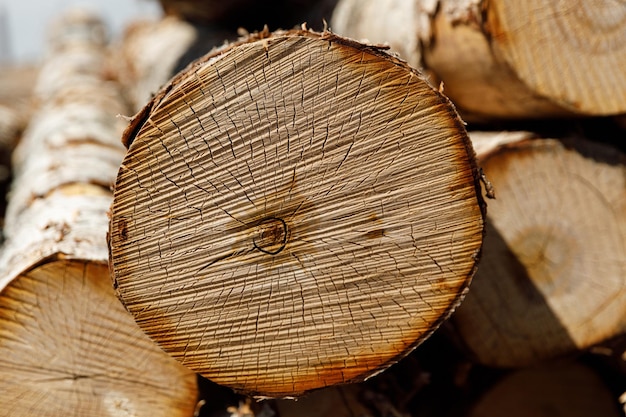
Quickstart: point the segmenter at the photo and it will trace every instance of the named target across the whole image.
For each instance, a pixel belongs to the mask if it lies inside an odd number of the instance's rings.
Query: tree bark
[[[157,21],[139,21],[128,27],[125,32],[119,49],[115,54],[115,68],[117,76],[124,87],[131,105],[133,113],[144,107],[158,90],[173,76],[178,62],[198,37],[197,30],[190,24],[174,17],[169,16]]]
[[[485,173],[495,187],[496,199],[490,203],[483,259],[468,296],[455,314],[454,321],[465,343],[480,362],[493,366],[511,367],[528,365],[561,355],[571,354],[626,332],[626,196],[626,160],[623,154],[610,147],[581,139],[561,140],[540,138],[523,140],[523,135],[482,136],[472,132],[472,137]]]
[[[90,15],[70,13],[57,28],[73,35],[65,42],[62,35],[55,30],[56,54],[45,66],[36,88],[40,105],[14,155],[14,181],[6,219],[5,235],[7,239],[0,256],[0,414],[13,417],[38,415],[55,416],[192,416],[197,399],[196,376],[160,350],[139,328],[116,298],[109,278],[106,240],[107,214],[112,198],[109,188],[124,153],[119,138],[124,125],[115,115],[126,110],[116,86],[106,82],[71,58],[77,50],[89,52],[90,58],[105,54],[104,45],[83,34],[93,35],[90,26],[99,22]],[[54,71],[59,77],[47,77],[46,70]],[[53,62],[63,67],[54,69]]]
[[[579,115],[608,115],[626,112],[626,80],[621,69],[626,65],[626,48],[616,47],[626,42],[626,8],[616,0],[589,2],[574,0],[559,2],[539,0],[521,2],[512,0],[415,0],[409,1],[341,0],[334,13],[331,26],[338,34],[388,43],[414,66],[428,68],[445,86],[445,92],[459,108],[463,117],[469,120],[501,118],[529,118]]]
[[[142,328],[180,362],[218,383],[261,396],[290,396],[328,385],[361,380],[388,367],[430,335],[460,301],[475,269],[482,241],[483,215],[474,156],[463,125],[448,100],[429,86],[418,73],[384,51],[326,33],[303,31],[271,33],[263,32],[211,54],[175,78],[134,119],[124,136],[128,151],[116,180],[110,235],[111,267],[119,296]]]

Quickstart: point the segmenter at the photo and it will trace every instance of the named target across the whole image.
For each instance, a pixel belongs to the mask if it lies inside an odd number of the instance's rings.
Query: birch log
[[[414,66],[423,66],[433,71],[444,84],[446,93],[459,108],[466,119],[489,118],[517,118],[580,115],[608,115],[626,112],[626,46],[626,7],[621,0],[569,0],[556,2],[548,0],[519,1],[515,0],[384,0],[341,0],[334,12],[331,27],[336,33],[357,38],[366,38],[374,42],[387,42]]]
[[[382,51],[331,34],[302,31],[259,33],[208,56],[173,79],[133,121],[124,136],[128,151],[116,180],[110,236],[112,274],[120,298],[142,328],[180,362],[218,383],[261,396],[289,396],[332,384],[361,380],[388,367],[426,338],[459,303],[474,272],[482,241],[483,216],[473,152],[462,123],[446,98],[428,86],[419,73]]]
[[[133,113],[145,106],[156,92],[174,75],[177,63],[198,37],[197,30],[190,24],[172,16],[169,16],[157,21],[138,21],[126,28],[119,48],[114,53],[116,62],[114,66],[117,72],[117,76],[124,87],[128,98],[131,103]]]
[[[585,140],[529,139],[519,135],[480,135],[477,131],[472,137],[485,173],[495,187],[496,199],[489,204],[488,226],[483,258],[470,292],[454,317],[456,326],[466,344],[480,362],[488,365],[509,367],[530,365],[557,356],[571,354],[626,332],[626,158],[617,149]]]
[[[110,282],[107,264],[108,252],[106,244],[107,214],[112,198],[109,189],[124,153],[119,138],[123,125],[115,115],[126,110],[115,85],[97,77],[71,58],[77,50],[91,50],[90,57],[105,54],[104,46],[82,33],[93,34],[88,28],[100,22],[89,15],[73,12],[63,18],[58,28],[72,34],[71,42],[60,41],[56,56],[43,67],[59,75],[50,79],[44,72],[36,85],[40,104],[14,154],[14,182],[7,212],[5,234],[7,239],[0,256],[0,416],[14,417],[40,415],[51,416],[192,416],[197,399],[196,377],[163,352],[143,333],[116,298]],[[63,68],[51,68],[52,61]]]

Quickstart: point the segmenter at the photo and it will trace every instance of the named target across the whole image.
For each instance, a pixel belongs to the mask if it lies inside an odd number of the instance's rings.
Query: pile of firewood
[[[270,1],[160,0],[165,14],[160,20],[133,22],[120,40],[111,42],[99,17],[79,10],[66,13],[51,26],[48,52],[28,93],[20,89],[14,102],[0,95],[0,181],[10,182],[0,255],[0,416],[425,416],[620,416],[626,412],[626,48],[626,7],[618,1],[527,2],[471,0],[278,0]]]

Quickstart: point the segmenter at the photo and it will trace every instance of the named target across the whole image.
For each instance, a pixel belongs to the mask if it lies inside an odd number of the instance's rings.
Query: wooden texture
[[[618,417],[622,415],[618,408],[618,402],[609,389],[602,380],[591,368],[575,363],[563,363],[517,371],[505,377],[482,397],[467,417],[495,417],[499,416],[516,417],[552,417],[557,416],[580,417]]]
[[[106,243],[107,211],[113,198],[109,189],[124,154],[119,138],[125,123],[115,115],[126,108],[115,85],[101,79],[99,84],[93,82],[97,77],[71,59],[61,59],[64,54],[72,56],[76,49],[91,50],[90,56],[104,55],[104,45],[88,37],[73,37],[63,48],[59,43],[53,62],[65,66],[58,69],[54,85],[40,85],[52,80],[44,75],[37,80],[36,91],[46,91],[38,97],[39,106],[14,154],[14,178],[4,233],[7,239],[0,255],[0,416],[14,417],[40,415],[51,416],[192,416],[197,398],[196,377],[159,349],[140,329],[115,296],[108,273],[108,251]],[[94,16],[71,13],[58,28],[73,34],[92,32],[80,31],[94,22]],[[43,67],[53,70],[49,62]]]
[[[294,31],[258,34],[208,56],[172,81],[132,122],[124,137],[129,149],[116,180],[110,236],[112,274],[119,296],[144,331],[181,362],[216,382],[256,395],[286,396],[337,383],[357,381],[381,371],[412,350],[446,318],[461,299],[475,269],[482,242],[483,214],[472,150],[462,124],[448,100],[428,85],[417,72],[380,50],[326,33]]]
[[[144,107],[152,97],[172,76],[178,61],[198,37],[197,29],[188,23],[171,16],[157,21],[138,21],[128,27],[125,32],[119,48],[114,53],[114,66],[117,76],[124,87],[128,98],[131,103],[133,113]]]
[[[626,167],[624,155],[610,147],[582,140],[531,139],[512,141],[515,135],[487,135],[471,134],[485,173],[495,187],[496,200],[489,202],[488,227],[481,264],[468,296],[455,314],[455,323],[464,341],[480,362],[494,366],[522,366],[582,350],[626,331]]]
[[[581,1],[575,0],[556,2],[545,0],[522,1],[510,0],[417,0],[409,1],[341,0],[331,20],[331,28],[339,34],[359,38],[367,38],[373,42],[387,42],[414,66],[422,66],[433,72],[444,84],[446,93],[458,107],[465,119],[515,118],[576,115],[606,115],[626,112],[626,77],[622,70],[626,65],[626,9],[620,0]]]

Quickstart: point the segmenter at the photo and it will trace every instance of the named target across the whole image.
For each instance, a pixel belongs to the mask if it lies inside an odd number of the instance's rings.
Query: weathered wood
[[[494,366],[524,366],[557,356],[575,353],[626,331],[626,160],[623,154],[610,147],[580,139],[562,140],[537,138],[523,140],[525,134],[496,136],[471,133],[484,173],[495,186],[496,199],[489,203],[488,225],[482,261],[468,296],[454,316],[456,326],[466,344],[480,362]]]
[[[476,267],[483,233],[482,201],[477,190],[478,173],[464,126],[447,99],[429,86],[419,73],[382,51],[334,35],[303,31],[261,33],[209,55],[173,80],[133,121],[124,136],[128,151],[116,180],[110,235],[112,275],[120,297],[145,332],[182,363],[218,383],[261,396],[286,396],[333,384],[359,380],[385,369],[430,335],[460,301]]]
[[[423,66],[433,71],[444,84],[446,93],[458,107],[465,119],[490,118],[515,118],[561,116],[573,114],[592,115],[606,115],[626,112],[626,77],[622,70],[626,65],[626,26],[626,6],[615,0],[554,2],[547,0],[524,1],[508,0],[418,0],[414,1],[342,0],[338,4],[331,22],[332,29],[339,34],[379,42],[387,42],[414,66]]]
[[[43,74],[37,81],[36,91],[47,91],[39,97],[40,105],[14,155],[14,177],[4,232],[7,239],[0,257],[0,416],[14,417],[40,415],[53,416],[192,416],[197,398],[196,377],[159,349],[141,330],[119,302],[110,283],[106,240],[107,214],[112,198],[109,186],[113,181],[124,152],[119,140],[124,124],[116,115],[126,109],[115,86],[101,79],[99,84],[93,82],[98,76],[73,65],[76,61],[62,59],[63,55],[73,56],[75,49],[86,50],[91,46],[90,56],[105,55],[104,45],[76,35],[96,20],[90,15],[70,14],[59,27],[73,34],[71,42],[63,44],[57,36],[56,56],[43,67],[52,70],[50,62],[68,66],[57,68],[54,88],[42,85],[52,80]]]
[[[11,108],[0,105],[0,190],[3,190],[8,184],[10,176],[10,155],[19,137],[23,128],[23,121],[18,112]],[[4,213],[4,209],[0,209],[0,213]]]
[[[31,106],[30,100],[34,84],[39,72],[39,66],[31,65],[15,65],[13,66],[0,66],[0,106],[5,106],[20,112],[20,115],[23,120],[28,120],[29,111]]]
[[[490,417],[497,416],[520,417],[550,417],[557,416],[580,417],[618,417],[622,415],[618,408],[618,402],[609,389],[602,380],[591,368],[575,363],[565,363],[548,365],[538,368],[526,369],[514,372],[504,378],[483,396],[470,413],[468,417]]]

